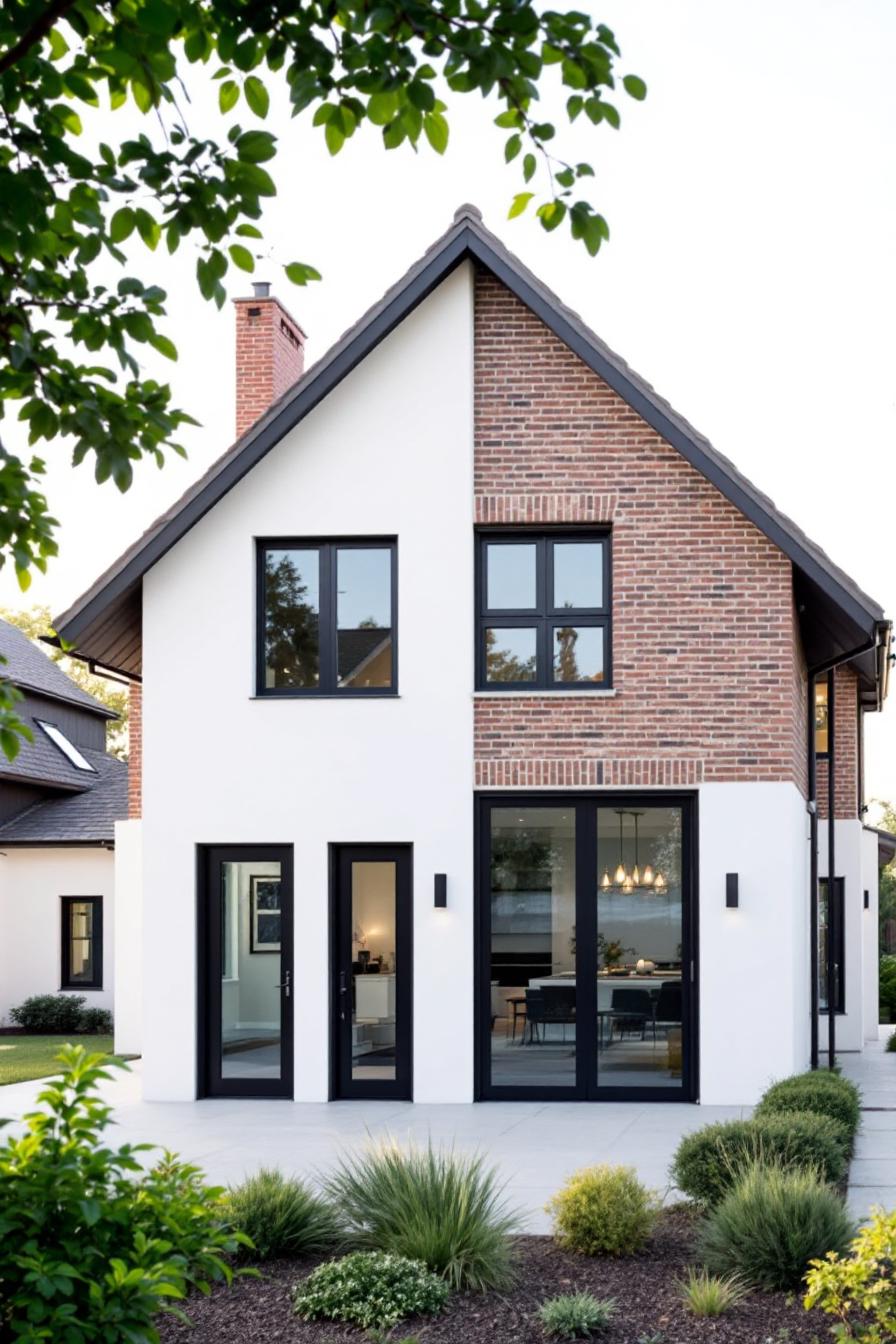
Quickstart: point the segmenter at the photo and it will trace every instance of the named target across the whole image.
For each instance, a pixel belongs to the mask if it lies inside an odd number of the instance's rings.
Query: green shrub
[[[104,1035],[113,1034],[113,1017],[109,1010],[96,1007],[84,1009],[80,1015],[77,1030],[83,1034]]]
[[[884,1049],[888,1052],[896,1052],[896,1030],[888,1038]]]
[[[833,1330],[839,1339],[855,1339],[867,1344],[890,1344],[896,1337],[896,1210],[888,1212],[876,1208],[870,1223],[862,1228],[851,1244],[847,1256],[828,1255],[825,1259],[814,1261],[806,1278],[807,1292],[803,1303],[807,1309],[816,1307],[838,1319],[839,1325]]]
[[[757,1164],[745,1170],[731,1190],[709,1215],[698,1237],[698,1253],[709,1270],[715,1273],[736,1273],[750,1284],[767,1290],[798,1288],[811,1260],[832,1251],[841,1252],[852,1237],[853,1227],[841,1198],[813,1172],[802,1170],[787,1171],[773,1166]]]
[[[744,1299],[749,1294],[749,1288],[737,1274],[713,1275],[705,1269],[697,1270],[690,1266],[685,1280],[679,1281],[678,1288],[683,1301],[692,1314],[698,1317],[716,1317],[723,1314]]]
[[[437,1314],[447,1299],[450,1290],[444,1280],[430,1271],[420,1262],[398,1255],[375,1252],[355,1252],[340,1259],[323,1264],[295,1289],[293,1301],[296,1312],[305,1319],[326,1319],[354,1324],[366,1329],[388,1329],[414,1314]]]
[[[829,1117],[842,1124],[851,1144],[860,1123],[860,1094],[855,1085],[838,1075],[825,1071],[819,1071],[782,1080],[772,1085],[765,1093],[755,1111],[755,1116],[798,1111],[812,1111]]]
[[[598,1165],[576,1172],[549,1202],[546,1209],[554,1215],[556,1240],[565,1248],[587,1255],[607,1254],[617,1256],[633,1254],[643,1247],[651,1234],[658,1210],[658,1200],[638,1181],[633,1167]]]
[[[0,1338],[64,1341],[156,1340],[152,1318],[171,1299],[183,1299],[194,1285],[207,1289],[210,1279],[232,1279],[227,1257],[238,1250],[244,1239],[226,1223],[222,1190],[205,1186],[197,1169],[180,1163],[167,1152],[151,1170],[143,1170],[138,1159],[148,1145],[107,1148],[101,1138],[110,1121],[110,1109],[95,1096],[98,1084],[112,1076],[102,1065],[124,1066],[99,1054],[88,1055],[82,1047],[68,1046],[58,1055],[65,1071],[40,1093],[41,1109],[25,1116],[25,1134],[0,1146]]]
[[[880,958],[879,995],[881,1021],[896,1021],[896,955],[885,955]]]
[[[598,1299],[586,1291],[556,1296],[544,1302],[537,1313],[546,1334],[554,1338],[566,1341],[589,1339],[609,1326],[617,1311],[614,1299]]]
[[[29,997],[21,1004],[11,1008],[8,1014],[13,1023],[34,1034],[64,1034],[79,1032],[85,998],[83,995],[58,994],[43,994]]]
[[[278,1170],[263,1169],[228,1191],[228,1212],[232,1224],[249,1238],[258,1259],[264,1260],[279,1256],[300,1256],[328,1250],[339,1242],[341,1235],[341,1226],[336,1212],[328,1202],[315,1194],[300,1180],[285,1178]]]
[[[345,1219],[352,1240],[363,1247],[389,1252],[421,1262],[446,1279],[453,1288],[485,1289],[506,1287],[512,1277],[512,1233],[518,1227],[518,1215],[507,1208],[494,1170],[486,1167],[480,1157],[465,1157],[450,1151],[411,1147],[402,1149],[389,1142],[343,1160],[326,1185],[326,1193]]]
[[[765,1113],[751,1120],[738,1120],[709,1125],[683,1138],[676,1151],[670,1174],[676,1186],[692,1199],[709,1206],[717,1204],[730,1188],[745,1165],[758,1161],[774,1163],[787,1169],[814,1168],[831,1184],[839,1183],[845,1172],[847,1164],[843,1125],[817,1112]]]

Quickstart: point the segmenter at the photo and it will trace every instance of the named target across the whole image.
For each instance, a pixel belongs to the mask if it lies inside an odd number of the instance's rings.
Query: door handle
[[[343,970],[339,972],[339,993],[343,994],[347,993],[346,972]]]
[[[284,980],[275,986],[276,987],[285,990],[285,997],[289,998],[291,994],[291,973],[288,969],[284,974]]]

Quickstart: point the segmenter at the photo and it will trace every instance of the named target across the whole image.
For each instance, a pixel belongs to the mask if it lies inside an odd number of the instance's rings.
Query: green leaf
[[[521,137],[518,133],[508,137],[505,147],[504,155],[505,161],[509,163],[520,153],[522,144]]]
[[[345,140],[345,136],[341,124],[334,118],[327,122],[325,130],[325,139],[327,147],[331,155],[337,154],[341,149]]]
[[[256,76],[250,74],[244,82],[244,93],[249,107],[259,118],[264,119],[267,115],[270,104],[269,94],[262,80]]]
[[[239,159],[254,164],[266,161],[274,157],[276,153],[275,144],[275,137],[269,132],[257,130],[251,130],[241,134],[236,141],[236,147]]]
[[[443,154],[447,148],[449,137],[449,127],[445,118],[440,112],[425,113],[423,122],[424,132],[432,148],[439,154]]]
[[[536,215],[541,221],[544,228],[548,231],[553,231],[562,221],[566,214],[567,208],[562,201],[549,201],[537,208]]]
[[[150,345],[169,360],[176,361],[178,357],[177,349],[171,340],[160,333],[154,333],[149,340]]]
[[[227,80],[220,85],[219,92],[219,110],[223,113],[227,113],[235,106],[239,99],[240,93],[240,89],[238,83],[233,80]]]
[[[285,274],[290,281],[297,285],[304,285],[311,281],[320,280],[322,276],[314,267],[298,262],[293,262],[284,267]]]
[[[638,101],[642,101],[646,98],[647,90],[646,82],[638,76],[630,74],[623,77],[623,86],[626,92],[634,99]]]
[[[237,236],[253,238],[254,239],[261,239],[263,235],[260,229],[253,225],[248,223],[243,223],[238,226],[235,231]]]
[[[397,94],[392,91],[382,91],[372,95],[368,101],[367,108],[368,119],[375,125],[383,126],[390,122],[398,110],[399,102]]]
[[[255,268],[255,263],[254,258],[248,249],[239,244],[231,244],[228,249],[230,257],[236,266],[247,272],[253,272]]]
[[[110,222],[109,234],[113,243],[119,243],[125,240],[134,230],[136,223],[136,218],[133,210],[128,207],[122,207],[114,213]]]
[[[536,160],[535,155],[531,153],[527,153],[524,157],[523,164],[523,175],[526,182],[530,181],[534,175],[536,170]]]
[[[514,218],[522,214],[526,209],[534,194],[531,192],[523,192],[515,195],[508,214],[508,219]]]

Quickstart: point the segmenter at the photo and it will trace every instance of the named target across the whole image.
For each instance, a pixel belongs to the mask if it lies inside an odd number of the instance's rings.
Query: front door
[[[411,947],[411,849],[406,846],[340,846],[335,855],[333,998],[334,1042],[333,1092],[339,1098],[411,1098]]]
[[[690,797],[655,793],[647,795],[522,795],[480,798],[479,939],[479,1095],[488,1098],[694,1100],[696,1079],[695,904],[692,855],[695,805]]]
[[[292,1017],[293,1012],[292,959],[293,899],[291,850],[284,846],[207,847],[201,855],[198,924],[199,966],[199,1088],[200,1096],[277,1097],[293,1097]]]

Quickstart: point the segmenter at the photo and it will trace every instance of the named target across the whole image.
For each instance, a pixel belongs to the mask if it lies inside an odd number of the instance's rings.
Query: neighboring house
[[[769,1079],[809,1065],[820,981],[813,978],[814,855],[825,878],[827,784],[829,768],[836,786],[834,930],[838,1045],[856,1050],[875,1034],[877,834],[862,828],[861,721],[885,699],[891,628],[879,606],[484,229],[478,211],[464,206],[449,231],[311,370],[302,374],[303,332],[265,286],[236,304],[238,441],[56,624],[77,651],[142,685],[142,761],[137,699],[132,711],[131,819],[117,828],[117,898],[141,936],[119,944],[120,1047],[143,1050],[145,1096],[164,1100],[202,1096],[409,1097],[432,1103],[497,1098],[753,1101]]]
[[[112,1009],[114,993],[113,960],[115,864],[113,849],[115,821],[127,816],[127,764],[105,753],[106,724],[115,714],[72,682],[46,654],[13,625],[0,620],[0,674],[20,689],[23,698],[15,708],[32,733],[33,741],[24,740],[13,762],[0,755],[0,1022],[8,1020],[8,1010],[30,995],[70,991],[85,995],[88,1005]]]

